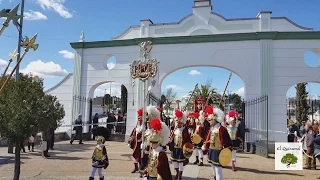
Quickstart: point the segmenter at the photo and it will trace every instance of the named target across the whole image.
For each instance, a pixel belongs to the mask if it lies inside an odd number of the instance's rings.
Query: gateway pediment
[[[154,23],[150,20],[141,20],[141,25],[131,26],[124,32],[118,36],[111,39],[115,40],[128,39],[152,37],[161,37],[184,36],[206,35],[211,34],[221,34],[244,33],[266,31],[292,32],[297,31],[312,31],[312,28],[308,28],[298,25],[285,17],[271,17],[272,12],[268,11],[259,12],[257,16],[252,18],[244,18],[228,19],[219,14],[212,11],[211,0],[194,0],[193,13],[186,16],[178,22],[168,23]]]

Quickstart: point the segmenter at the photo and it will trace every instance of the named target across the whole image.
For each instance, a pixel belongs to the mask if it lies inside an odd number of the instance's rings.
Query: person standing
[[[54,146],[55,134],[55,129],[54,128],[50,128],[50,145],[49,146],[51,150],[54,150]]]
[[[83,129],[82,124],[83,126],[82,120],[82,116],[83,115],[79,114],[77,119],[75,121],[75,127],[72,129],[76,131],[74,135],[72,137],[70,141],[70,144],[72,144],[75,138],[79,138],[79,144],[83,144],[82,141],[82,133]]]
[[[306,121],[302,120],[304,121],[301,121],[301,124],[299,130],[300,128],[300,132],[301,138],[306,132]]]
[[[298,127],[294,121],[293,120],[289,120],[288,128],[288,132],[287,141],[290,142],[296,142],[298,137],[300,137],[301,139],[300,132],[300,131]]]
[[[94,117],[92,122],[93,124],[93,128],[97,127],[98,126],[99,116],[97,112]],[[93,134],[93,140],[95,140],[95,136]]]
[[[185,114],[181,111],[179,110],[175,110],[174,114],[176,123],[177,123],[177,127],[173,130],[173,132],[172,136],[168,145],[169,149],[172,153],[170,158],[175,169],[176,173],[174,179],[182,179],[183,172],[184,170],[184,166],[189,163],[189,159],[185,157],[183,152],[183,148],[186,143],[192,143],[191,141],[191,137],[189,133],[188,127],[186,125],[187,118]]]
[[[195,112],[194,114],[195,120],[195,125],[196,125],[194,129],[192,136],[197,135],[200,137],[201,137],[201,139],[200,143],[196,144],[194,142],[194,150],[196,154],[196,161],[192,164],[196,164],[199,166],[203,166],[203,154],[202,147],[205,137],[206,134],[204,128],[204,123],[205,119],[203,111],[201,109],[200,113]]]
[[[32,134],[31,134],[28,140],[28,148],[29,152],[34,152],[34,146],[35,136]]]
[[[231,148],[232,144],[229,134],[227,130],[224,126],[221,125],[221,123],[224,119],[224,112],[220,109],[219,109],[211,106],[207,107],[205,111],[208,115],[207,119],[208,119],[211,128],[210,129],[205,142],[202,148],[203,152],[208,150],[208,161],[211,165],[213,169],[213,175],[215,180],[223,180],[222,167],[219,160],[219,156],[221,151],[225,148]]]
[[[42,153],[42,157],[46,158],[50,157],[48,153],[49,148],[50,144],[50,130],[49,128],[45,130],[42,133],[42,138],[41,147]]]
[[[136,118],[138,118],[136,126],[132,131],[128,141],[128,145],[132,150],[133,148],[133,153],[132,155],[134,159],[134,168],[132,172],[130,173],[135,173],[139,171],[138,164],[140,162],[141,158],[141,152],[142,136],[145,130],[145,126],[142,121],[143,111],[143,109],[141,109],[137,111],[138,117]]]

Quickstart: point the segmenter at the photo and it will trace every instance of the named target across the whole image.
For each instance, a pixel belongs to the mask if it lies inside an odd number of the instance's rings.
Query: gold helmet
[[[96,140],[96,141],[101,143],[104,144],[105,142],[105,138],[101,136],[98,136]]]
[[[150,125],[153,130],[153,132],[149,139],[150,143],[158,144],[162,146],[164,146],[169,143],[170,130],[165,123],[161,122],[162,121],[158,118],[155,118],[150,121]]]

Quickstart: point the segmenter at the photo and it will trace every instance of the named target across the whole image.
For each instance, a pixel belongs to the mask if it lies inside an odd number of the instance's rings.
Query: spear
[[[6,80],[2,86],[0,90],[0,94],[2,92],[8,82],[12,77],[12,76],[16,69],[19,65],[22,60],[29,50],[29,49],[33,49],[35,51],[37,50],[39,45],[34,43],[36,42],[35,41],[37,37],[37,34],[35,35],[29,40],[30,39],[26,36],[25,40],[22,42],[21,46],[25,48],[24,52],[21,57],[17,62],[14,68],[7,79]]]
[[[18,53],[17,54],[17,49],[15,49],[14,52],[11,53],[10,51],[9,56],[9,61],[8,62],[10,63],[8,63],[6,68],[0,80],[0,83],[5,77],[5,75],[7,71],[10,66],[11,62],[14,60],[16,60]]]
[[[17,15],[17,14],[20,4],[17,5],[17,6],[12,9],[2,9],[0,12],[0,18],[3,17],[7,18],[6,19],[4,23],[3,23],[1,28],[0,31],[0,36],[4,31],[7,27],[8,27],[11,20],[12,20],[14,25],[19,25],[18,22],[18,20],[23,16],[21,15]]]

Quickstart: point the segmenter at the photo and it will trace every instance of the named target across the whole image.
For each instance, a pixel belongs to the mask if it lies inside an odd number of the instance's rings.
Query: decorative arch
[[[209,35],[214,33],[207,29],[198,29],[194,31],[190,34],[190,36],[205,35]]]

